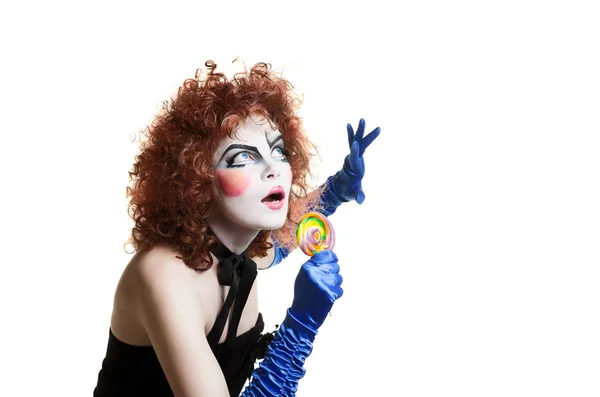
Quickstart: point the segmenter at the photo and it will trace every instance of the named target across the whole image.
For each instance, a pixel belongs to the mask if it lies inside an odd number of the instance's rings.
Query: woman
[[[130,214],[135,221],[131,241],[137,252],[124,271],[116,290],[107,351],[93,396],[239,396],[246,380],[253,376],[241,396],[265,396],[294,395],[318,329],[323,323],[333,304],[343,293],[337,260],[333,251],[322,251],[302,265],[295,282],[294,299],[279,329],[272,333],[262,334],[264,323],[258,310],[256,276],[257,270],[279,263],[295,245],[295,230],[299,217],[309,210],[319,210],[330,215],[341,202],[365,199],[360,184],[364,171],[362,152],[379,133],[379,128],[363,139],[364,123],[362,119],[356,137],[349,126],[349,140],[352,150],[342,169],[321,188],[309,193],[306,178],[309,168],[311,144],[304,135],[297,111],[299,104],[289,83],[273,74],[267,64],[259,64],[229,80],[221,73],[215,73],[215,63],[207,62],[207,77],[186,80],[177,95],[147,130],[148,140],[143,143],[130,176],[134,184],[128,190]],[[264,357],[256,371],[254,363]]]

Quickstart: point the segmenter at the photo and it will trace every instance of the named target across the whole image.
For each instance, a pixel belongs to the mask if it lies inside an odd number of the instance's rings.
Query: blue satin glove
[[[341,286],[343,279],[339,273],[340,268],[337,262],[337,257],[333,251],[329,250],[325,250],[316,254],[302,266],[295,281],[294,294],[294,299],[289,311],[294,317],[303,324],[316,332],[325,320],[334,303],[343,293]]]
[[[312,351],[312,346],[318,330],[325,320],[334,302],[344,294],[341,285],[342,281],[336,255],[331,251],[327,250],[316,254],[301,267],[296,279],[294,289],[294,299],[291,307],[287,311],[286,317],[268,346],[266,355],[259,365],[252,374],[252,379],[242,393],[240,397],[260,397],[295,396],[299,381],[305,374],[303,364]]]
[[[276,241],[273,240],[274,256],[272,263],[267,269],[278,264],[289,255],[289,251],[283,247],[279,247]]]
[[[334,175],[327,179],[321,199],[323,207],[323,214],[326,216],[333,214],[339,205],[344,202],[348,202],[355,199],[361,205],[365,198],[361,183],[365,173],[365,168],[363,156],[366,149],[380,134],[379,126],[366,136],[363,137],[365,128],[365,119],[360,119],[358,128],[355,135],[351,124],[347,124],[348,140],[351,151],[349,155],[345,157],[343,168]]]

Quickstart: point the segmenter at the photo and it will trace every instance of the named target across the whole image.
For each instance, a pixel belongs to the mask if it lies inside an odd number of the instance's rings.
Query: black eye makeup
[[[290,154],[290,152],[282,146],[277,146],[272,149],[272,157],[274,158],[278,158],[282,161],[288,162],[287,158]]]
[[[220,161],[225,161],[225,168],[240,168],[250,164],[258,163],[264,157],[259,153],[258,147],[240,144],[232,144],[224,151]],[[288,162],[287,156],[289,156],[289,151],[283,147],[281,135],[273,141],[269,142],[271,150],[271,158],[277,159],[283,162]],[[231,150],[240,149],[239,151],[228,154]],[[274,146],[276,142],[282,142],[278,145]]]
[[[278,158],[282,161],[288,162],[287,157],[291,154],[283,145],[283,136],[279,135],[271,141],[268,137],[265,131],[265,137],[270,148],[272,149],[271,154],[273,158]],[[274,155],[272,154],[277,153]]]
[[[225,159],[226,167],[228,168],[243,167],[247,164],[258,161],[258,159],[262,158],[259,153],[257,148],[254,146],[245,145],[241,144],[232,144],[225,150],[221,157],[221,161]],[[231,151],[236,149],[243,149],[234,154],[226,155]]]
[[[279,135],[272,141],[269,140],[266,133],[265,132],[265,137],[270,148],[273,148],[277,142],[282,141],[283,141],[283,139],[282,135]],[[282,147],[280,144],[279,147]]]
[[[229,158],[226,162],[228,168],[236,168],[243,167],[248,164],[255,163],[262,157],[257,153],[249,151],[240,151]]]

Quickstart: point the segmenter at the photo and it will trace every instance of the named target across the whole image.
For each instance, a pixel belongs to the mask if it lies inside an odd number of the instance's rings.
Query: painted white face
[[[241,122],[233,138],[227,138],[219,145],[214,160],[220,214],[234,224],[254,230],[273,230],[281,228],[286,220],[292,177],[291,167],[288,162],[281,134],[278,129],[273,129],[267,120],[260,116],[251,116]]]

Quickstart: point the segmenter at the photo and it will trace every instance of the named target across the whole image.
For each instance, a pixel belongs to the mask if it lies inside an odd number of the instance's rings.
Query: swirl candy
[[[333,249],[335,242],[335,237],[332,225],[329,221],[323,214],[315,212],[310,212],[302,216],[298,225],[296,233],[297,241],[300,248],[307,255],[312,256],[320,251]]]

